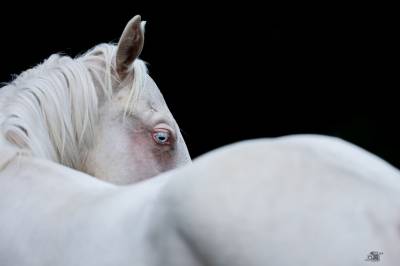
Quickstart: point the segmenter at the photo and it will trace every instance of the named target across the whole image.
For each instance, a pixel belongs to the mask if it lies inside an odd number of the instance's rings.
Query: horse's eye
[[[157,129],[153,134],[153,138],[156,143],[162,145],[170,144],[169,140],[170,138],[170,132],[169,134],[168,130],[162,129]]]

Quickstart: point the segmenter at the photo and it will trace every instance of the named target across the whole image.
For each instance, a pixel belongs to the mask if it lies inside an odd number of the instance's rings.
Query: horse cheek
[[[150,134],[145,134],[148,133],[143,131],[141,132],[135,132],[132,136],[129,149],[131,158],[129,167],[131,167],[136,177],[140,180],[148,179],[162,172],[159,161],[154,155],[153,149],[155,145],[153,140],[151,138]]]

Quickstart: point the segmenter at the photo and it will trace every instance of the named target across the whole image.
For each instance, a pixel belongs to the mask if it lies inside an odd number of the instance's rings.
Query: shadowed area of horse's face
[[[93,175],[98,178],[116,184],[128,184],[152,177],[160,173],[177,167],[191,161],[187,148],[176,122],[168,108],[158,87],[148,74],[145,64],[139,58],[144,42],[144,23],[139,16],[135,16],[125,27],[118,45],[100,44],[82,56],[75,59],[65,56],[54,55],[40,65],[23,73],[0,91],[0,143],[10,144],[27,151],[35,157],[44,158]]]
[[[167,170],[172,169],[189,162],[190,158],[184,141],[178,126],[168,108],[157,86],[147,73],[144,81],[145,85],[138,97],[133,111],[125,113],[125,107],[129,98],[130,90],[127,86],[119,90],[111,101],[105,103],[100,109],[100,120],[96,129],[97,135],[96,142],[87,159],[86,171],[101,179],[111,181],[118,184],[126,184],[151,177]]]

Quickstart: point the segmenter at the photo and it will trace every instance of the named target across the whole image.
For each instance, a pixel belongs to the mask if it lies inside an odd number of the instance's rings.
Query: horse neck
[[[91,76],[83,63],[79,60],[74,60],[68,57],[61,57],[53,54],[47,61],[35,68],[27,71],[22,74],[12,83],[1,89],[0,94],[0,125],[3,138],[20,149],[29,150],[33,156],[47,159],[79,170],[83,168],[86,155],[93,144],[95,138],[94,133],[94,126],[97,114],[97,100],[96,89]]]

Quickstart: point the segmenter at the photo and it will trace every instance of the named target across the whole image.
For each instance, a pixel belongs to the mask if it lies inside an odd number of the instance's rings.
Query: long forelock
[[[85,157],[90,148],[94,146],[95,136],[95,124],[98,119],[99,89],[107,99],[113,98],[113,84],[118,83],[114,69],[114,58],[115,46],[102,43],[82,56],[75,59],[65,56],[53,55],[42,64],[32,69],[25,71],[9,84],[0,90],[0,130],[7,140],[20,147],[28,149],[35,156],[58,162],[76,169],[82,169]],[[143,61],[135,60],[133,67],[134,76],[130,91],[126,112],[132,112],[145,82],[147,70]]]

